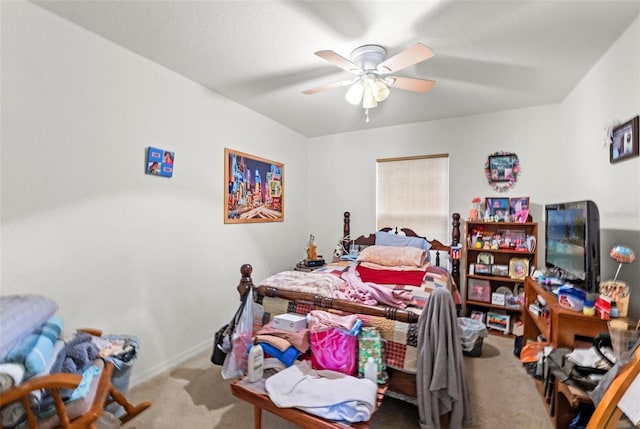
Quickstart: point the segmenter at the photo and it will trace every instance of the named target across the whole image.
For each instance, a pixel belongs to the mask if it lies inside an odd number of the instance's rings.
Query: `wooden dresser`
[[[593,338],[601,333],[608,331],[607,321],[594,316],[586,316],[581,313],[562,308],[557,302],[557,296],[547,291],[531,277],[526,277],[525,282],[525,298],[522,316],[524,323],[524,341],[530,340],[535,341],[541,334],[555,348],[563,347],[573,349],[576,339]],[[541,380],[536,380],[536,384],[548,410],[553,412],[551,418],[553,426],[557,429],[566,429],[576,414],[578,403],[591,403],[590,399],[584,392],[556,381],[554,385],[553,400],[548,400]],[[536,301],[538,295],[542,296],[548,305],[549,313],[545,315],[535,316],[529,309],[529,305]]]

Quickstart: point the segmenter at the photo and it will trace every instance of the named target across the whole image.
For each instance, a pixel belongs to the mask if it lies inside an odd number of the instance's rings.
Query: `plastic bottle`
[[[264,352],[262,347],[258,344],[257,339],[254,339],[254,343],[251,348],[248,355],[248,373],[247,377],[250,382],[255,382],[261,379],[263,375],[264,357]]]
[[[588,299],[584,301],[583,306],[583,314],[586,316],[594,316],[595,314],[595,306],[594,301]]]
[[[613,318],[618,318],[620,314],[619,311],[619,310],[615,301],[613,301],[611,302],[610,311],[610,317]]]
[[[364,378],[365,378],[377,384],[378,373],[377,372],[377,366],[375,362],[374,361],[373,357],[369,357],[366,364],[365,363],[364,374]]]

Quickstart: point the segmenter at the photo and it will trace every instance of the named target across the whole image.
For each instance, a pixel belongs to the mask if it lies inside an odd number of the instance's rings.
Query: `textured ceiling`
[[[209,88],[306,136],[315,136],[560,102],[640,13],[640,0],[562,1],[479,0],[462,1],[149,1],[57,0],[35,2],[43,7],[79,25]],[[402,70],[398,75],[436,80],[435,88],[424,94],[393,89],[389,98],[370,112],[371,122],[365,123],[363,109],[344,101],[345,87],[308,96],[303,90],[353,76],[314,55],[317,50],[333,50],[346,58],[354,48],[364,44],[381,44],[391,56],[419,42],[426,44],[435,54],[434,58]]]

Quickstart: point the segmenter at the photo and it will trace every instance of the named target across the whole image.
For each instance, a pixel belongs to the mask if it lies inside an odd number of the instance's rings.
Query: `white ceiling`
[[[209,88],[306,136],[315,136],[560,102],[640,13],[640,0],[614,1],[561,0],[439,1],[163,1],[60,0],[35,2],[43,7],[79,25]],[[381,44],[391,56],[417,43],[422,42],[431,48],[436,57],[396,73],[405,76],[432,79],[437,82],[432,90],[423,94],[393,89],[390,97],[370,112],[371,122],[365,123],[363,109],[344,101],[345,87],[308,96],[301,93],[306,89],[353,76],[314,55],[317,50],[332,50],[347,58],[353,49],[364,44]]]

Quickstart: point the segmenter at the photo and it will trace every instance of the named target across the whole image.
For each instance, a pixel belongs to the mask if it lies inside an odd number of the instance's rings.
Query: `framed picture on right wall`
[[[638,157],[640,153],[639,138],[639,126],[640,116],[637,116],[632,119],[614,128],[613,127],[610,148],[610,163],[615,163],[633,157]]]

